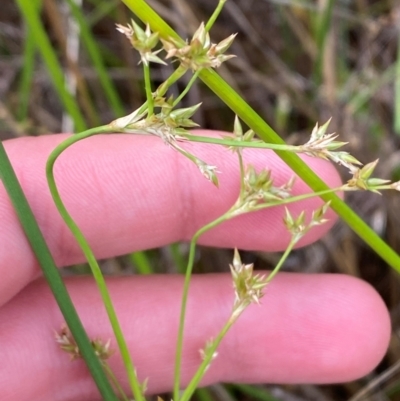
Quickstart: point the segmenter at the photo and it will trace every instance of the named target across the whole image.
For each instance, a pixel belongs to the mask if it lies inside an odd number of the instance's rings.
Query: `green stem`
[[[280,270],[282,266],[298,241],[293,240],[293,237],[289,244],[284,253],[281,257],[278,263],[275,267],[270,273],[267,278],[267,283],[270,283],[272,280]]]
[[[102,273],[95,257],[90,247],[83,234],[67,210],[61,198],[55,181],[53,172],[54,164],[57,159],[64,150],[73,144],[81,140],[97,134],[106,133],[115,131],[111,126],[107,125],[90,129],[70,137],[57,146],[52,152],[49,157],[46,166],[46,174],[49,188],[57,209],[76,239],[86,258],[89,264],[98,287],[114,333],[127,373],[132,392],[137,401],[144,401],[144,399],[136,373],[117,317]]]
[[[400,32],[398,32],[397,43],[397,58],[395,66],[395,72],[394,93],[394,130],[397,135],[400,135]]]
[[[184,391],[179,401],[189,401],[198,386],[206,371],[212,361],[214,355],[222,340],[225,336],[228,331],[236,321],[240,314],[238,314],[233,318],[231,317],[226,323],[222,329],[214,340],[212,345],[207,351],[206,357],[204,359],[190,382]]]
[[[187,72],[187,68],[186,68],[181,65],[180,66],[157,88],[156,92],[157,96],[164,96],[168,89],[178,80]]]
[[[50,288],[64,318],[79,348],[81,355],[86,363],[100,393],[105,401],[117,401],[117,397],[110,384],[97,356],[95,354],[93,348],[76,311],[51,254],[33,214],[6,153],[2,142],[0,142],[0,175],[4,186],[14,207],[26,236],[39,263],[45,278]]]
[[[342,191],[349,191],[345,185],[343,186],[329,189],[324,191],[312,192],[305,194],[294,196],[284,199],[280,199],[272,202],[272,201],[265,204],[260,204],[252,207],[251,211],[257,211],[276,206],[280,206],[292,203],[297,202],[315,197],[321,197],[328,194],[335,193]]]
[[[315,80],[316,85],[321,85],[322,76],[323,60],[326,49],[326,41],[330,31],[332,18],[333,14],[333,8],[336,0],[328,0],[322,4],[324,4],[324,8],[321,12],[321,15],[316,16],[318,20],[317,23],[316,35],[317,56],[314,68]]]
[[[188,134],[184,138],[192,142],[207,143],[225,146],[232,146],[240,148],[252,148],[267,149],[283,151],[295,152],[299,153],[304,152],[301,145],[300,146],[283,144],[268,143],[259,141],[260,142],[252,141],[241,141],[226,139],[222,139],[210,137],[199,136]]]
[[[36,46],[35,39],[29,27],[25,27],[26,30],[25,35],[23,55],[23,64],[21,67],[20,79],[17,98],[19,102],[16,115],[17,121],[22,122],[26,122],[27,117],[30,97],[30,93],[35,69],[35,60]],[[31,2],[36,8],[40,9],[42,5],[40,0],[36,0]]]
[[[207,32],[211,29],[217,19],[225,4],[227,0],[219,0],[219,2],[216,8],[206,24],[205,28]]]
[[[180,382],[183,342],[186,309],[190,282],[192,271],[193,270],[195,251],[197,242],[201,235],[228,219],[230,211],[229,211],[213,221],[204,226],[196,232],[192,238],[190,245],[189,256],[185,277],[183,289],[182,300],[179,324],[175,362],[174,381],[173,401],[179,401]]]
[[[146,95],[147,101],[148,113],[148,117],[152,116],[154,112],[154,102],[151,85],[150,68],[148,64],[143,63],[144,78]]]
[[[257,133],[262,140],[276,144],[284,144],[283,140],[277,134],[219,75],[216,72],[204,69],[199,76],[208,87],[250,127],[253,131]],[[348,206],[339,197],[334,194],[328,194],[323,196],[324,202],[331,201],[331,208],[385,261],[400,273],[400,256],[387,244]],[[175,31],[167,24],[163,20],[144,0],[121,0],[143,21],[149,24],[154,32],[159,32],[161,38],[167,39],[171,37],[179,41],[183,41]],[[327,189],[327,185],[314,173],[308,165],[295,154],[276,151],[279,157],[314,191],[319,191]]]
[[[238,156],[240,172],[240,187],[239,200],[242,201],[245,190],[245,178],[244,180],[245,174],[245,169],[243,161],[243,158],[240,150],[237,152]]]
[[[192,238],[190,245],[189,257],[184,282],[181,308],[178,333],[177,342],[177,347],[175,361],[174,388],[173,401],[185,401],[179,398],[180,385],[181,367],[184,330],[185,318],[188,294],[193,266],[196,246],[197,242],[201,235],[225,221],[229,219],[245,213],[263,209],[270,207],[296,202],[313,197],[318,197],[330,192],[337,192],[343,190],[343,186],[337,188],[331,189],[314,193],[305,194],[285,199],[278,200],[267,204],[262,204],[249,210],[239,212],[241,207],[236,206],[237,202],[235,204],[231,209],[215,220],[209,223],[197,231]],[[278,264],[269,277],[271,280],[278,271],[286,259],[296,242],[292,241]]]
[[[86,123],[76,100],[66,89],[64,83],[64,74],[62,67],[57,58],[57,56],[46,32],[42,21],[40,17],[40,13],[37,6],[34,1],[16,0],[16,2],[26,23],[30,33],[33,37],[36,44],[37,48],[41,55],[48,71],[50,79],[51,80],[58,95],[65,109],[71,116],[77,129],[82,130],[86,128]]]
[[[122,401],[129,401],[129,400],[124,391],[118,380],[111,369],[109,365],[104,361],[103,361],[102,365],[108,376],[113,385],[116,390],[120,395]]]
[[[201,69],[197,71],[196,71],[191,78],[186,87],[180,94],[176,100],[174,101],[173,106],[174,107],[183,99],[191,88],[194,83],[197,79],[201,70]]]
[[[227,322],[217,336],[213,342],[211,347],[208,349],[205,357],[192,379],[184,391],[179,401],[189,401],[194,392],[198,386],[205,373],[207,369],[211,363],[214,355],[218,348],[222,340],[225,336],[228,331],[237,320],[240,315],[242,314],[245,309],[242,309],[239,313],[235,314],[233,313]],[[268,276],[267,283],[270,283],[274,277],[279,271],[297,242],[292,239],[289,244],[284,253],[281,257],[277,265]]]

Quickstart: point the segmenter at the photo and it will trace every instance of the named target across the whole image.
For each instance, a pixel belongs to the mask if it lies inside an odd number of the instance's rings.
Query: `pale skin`
[[[220,189],[215,188],[201,176],[196,167],[155,138],[124,135],[103,135],[80,142],[64,153],[56,164],[56,179],[66,205],[86,236],[97,257],[103,258],[188,240],[196,230],[228,209],[238,194],[238,171],[235,156],[224,148],[201,144],[187,144],[194,154],[219,168]],[[350,276],[325,274],[311,275],[281,273],[269,286],[260,306],[253,305],[245,312],[222,343],[218,356],[203,381],[203,385],[220,382],[267,383],[333,383],[353,380],[370,372],[382,358],[388,346],[390,327],[388,312],[378,294],[367,284]],[[68,355],[59,350],[52,335],[63,325],[63,319],[40,273],[39,268],[18,223],[3,186],[0,186],[0,349],[0,389],[2,401],[88,401],[98,399],[98,394],[82,361],[70,362]],[[177,275],[141,277],[123,277],[109,279],[110,290],[141,380],[148,378],[149,393],[165,392],[172,387],[174,353],[182,283],[182,277]],[[47,156],[65,136],[57,135],[6,141],[5,146],[56,261],[60,267],[84,261],[81,252],[53,205],[46,183],[44,168]],[[187,383],[200,361],[198,351],[210,337],[215,335],[229,315],[234,295],[229,274],[193,276],[188,308],[182,382]],[[274,208],[235,219],[204,235],[200,242],[204,245],[268,251],[283,250],[289,239],[281,221],[283,209]],[[90,336],[106,340],[113,337],[92,278],[67,278],[66,283]],[[245,160],[259,167],[273,168],[277,185],[290,179],[291,171],[272,153],[248,149]],[[308,164],[331,186],[340,185],[339,176],[328,162],[307,158]],[[336,217],[330,211],[328,224],[312,229],[301,244],[312,243],[324,235],[334,223]],[[294,216],[304,209],[309,213],[322,204],[320,200],[312,199],[289,207]],[[126,379],[117,353],[109,363],[124,384]],[[299,180],[293,189],[296,195],[310,190]]]

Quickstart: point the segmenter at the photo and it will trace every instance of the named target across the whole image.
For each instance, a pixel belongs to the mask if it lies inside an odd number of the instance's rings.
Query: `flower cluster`
[[[285,208],[285,212],[284,223],[287,229],[291,234],[293,243],[297,243],[312,227],[326,223],[328,220],[324,217],[329,207],[330,203],[329,201],[322,206],[313,212],[310,221],[306,224],[305,217],[305,213],[303,210],[296,219],[293,217],[287,208]]]
[[[347,152],[335,150],[346,144],[346,142],[334,141],[339,136],[334,133],[328,134],[326,133],[330,120],[328,120],[324,125],[320,126],[317,123],[312,131],[310,139],[307,143],[299,147],[300,151],[311,156],[329,160],[348,168],[351,173],[354,173],[357,168],[357,166],[362,164],[358,160]]]
[[[174,109],[172,105],[172,98],[168,99],[161,98],[156,98],[155,106],[160,108],[160,112],[147,117],[147,109],[143,106],[127,116],[117,119],[112,122],[112,126],[118,131],[126,133],[130,133],[146,135],[153,135],[159,137],[164,142],[196,164],[203,176],[218,187],[218,179],[216,173],[216,166],[210,165],[184,149],[178,145],[178,141],[184,141],[186,136],[190,134],[187,128],[196,127],[197,125],[191,118],[200,106],[199,104],[186,108]]]
[[[62,350],[66,352],[71,356],[71,360],[79,359],[82,358],[79,348],[69,329],[65,326],[63,326],[60,331],[55,333],[56,342],[57,342]],[[110,339],[105,343],[99,339],[95,339],[90,342],[94,351],[98,358],[102,361],[106,360],[112,355],[114,351],[110,349]]]
[[[157,32],[151,32],[150,27],[147,23],[145,31],[132,20],[130,25],[125,26],[117,24],[116,29],[127,37],[133,47],[139,52],[142,61],[146,66],[151,62],[162,64],[167,64],[158,57],[158,53],[163,49],[153,50],[160,40],[166,52],[166,59],[174,58],[179,61],[184,68],[197,71],[203,68],[217,68],[224,62],[236,56],[233,55],[226,55],[224,54],[231,45],[237,34],[231,35],[217,44],[212,43],[208,32],[203,22],[194,34],[190,42],[182,43],[182,41],[172,38],[166,39],[160,39]]]
[[[177,59],[184,67],[193,71],[196,71],[203,68],[217,68],[224,62],[236,56],[233,55],[224,55],[225,51],[230,47],[236,35],[237,34],[233,34],[217,44],[211,43],[210,37],[203,22],[194,34],[190,42],[182,46],[181,42],[169,37],[169,40],[160,39],[167,53],[166,59],[173,58]]]
[[[240,196],[232,208],[232,215],[237,215],[253,211],[258,210],[269,205],[275,204],[280,201],[291,197],[291,193],[295,180],[294,176],[286,183],[278,187],[273,185],[273,180],[271,176],[271,170],[267,170],[263,169],[258,173],[252,165],[247,165],[244,174]]]
[[[389,180],[377,178],[370,178],[373,172],[378,163],[378,159],[373,162],[367,164],[361,168],[355,170],[351,179],[345,184],[344,189],[349,190],[368,190],[380,194],[379,190],[390,189],[394,189],[398,191],[400,190],[400,181],[392,183]]]
[[[245,142],[251,142],[255,143],[256,142],[260,143],[261,141],[259,139],[255,139],[255,132],[250,129],[245,132],[243,130],[240,120],[236,114],[235,116],[233,132],[233,135],[223,135],[224,138],[228,140],[233,140],[239,144]],[[241,154],[243,149],[239,146],[231,146],[231,145],[227,147],[230,151],[237,152]]]
[[[329,134],[325,133],[331,120],[328,120],[323,126],[319,127],[317,123],[312,132],[310,140],[306,144],[299,146],[299,151],[312,156],[330,160],[347,168],[353,177],[340,189],[347,191],[362,190],[366,190],[377,193],[381,190],[388,189],[392,189],[400,191],[400,182],[390,183],[390,180],[375,178],[370,178],[377,165],[378,159],[363,166],[361,162],[347,152],[335,150],[346,144],[346,142],[335,141],[337,135],[333,133]]]
[[[200,171],[209,181],[218,187],[218,180],[215,166],[210,165],[187,151],[177,144],[178,140],[182,141],[189,133],[187,129],[198,126],[191,118],[200,106],[199,104],[186,108],[176,109],[172,96],[168,99],[160,95],[159,90],[152,94],[149,90],[150,96],[145,104],[127,116],[117,119],[110,124],[117,131],[127,133],[155,135],[196,164]],[[190,42],[183,43],[172,38],[161,40],[167,54],[165,59],[174,58],[180,61],[180,66],[185,70],[190,69],[197,72],[203,68],[215,68],[234,56],[223,54],[231,45],[236,35],[232,35],[217,44],[211,43],[210,36],[203,22],[193,36]],[[160,39],[158,33],[152,33],[149,26],[144,30],[132,20],[131,24],[127,26],[117,25],[117,30],[122,33],[128,38],[132,45],[140,54],[142,63],[147,66],[151,62],[165,64],[157,55],[162,49],[153,51]],[[160,109],[160,113],[153,113],[153,106]],[[147,105],[153,103],[150,113]]]
[[[144,30],[137,24],[132,19],[131,25],[125,26],[118,24],[116,25],[116,29],[127,37],[134,49],[138,51],[141,57],[141,61],[147,66],[151,62],[162,64],[166,65],[167,64],[156,55],[163,49],[153,51],[154,47],[158,44],[159,40],[159,34],[156,32],[152,33],[148,24]]]
[[[252,303],[259,303],[264,294],[263,291],[267,283],[265,275],[253,274],[253,264],[243,264],[237,249],[235,249],[233,261],[230,267],[235,293],[235,299],[233,309],[233,316],[235,317],[241,313],[246,307]]]
[[[210,363],[218,356],[218,352],[214,351],[213,352],[214,344],[214,340],[212,339],[208,340],[207,340],[204,348],[199,350],[200,356],[202,360],[205,360],[211,353]]]

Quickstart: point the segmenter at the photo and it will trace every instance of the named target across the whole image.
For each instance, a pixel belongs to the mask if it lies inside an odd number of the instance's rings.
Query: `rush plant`
[[[335,194],[341,192],[360,190],[378,193],[388,189],[400,190],[400,183],[372,177],[377,161],[364,165],[350,154],[340,148],[346,144],[337,140],[337,135],[328,132],[329,121],[322,125],[316,124],[307,143],[297,146],[284,144],[271,129],[222,81],[213,70],[233,57],[228,51],[235,38],[234,33],[218,43],[213,43],[209,32],[227,0],[220,0],[213,14],[207,22],[201,24],[190,39],[183,41],[141,0],[124,0],[134,13],[146,23],[142,24],[134,20],[127,26],[117,25],[117,30],[123,34],[139,54],[143,70],[146,101],[134,111],[103,126],[93,128],[71,136],[55,148],[47,161],[46,172],[49,187],[56,206],[84,253],[102,297],[129,380],[131,394],[125,394],[107,363],[111,351],[109,339],[96,339],[89,342],[67,306],[63,309],[68,327],[57,333],[56,339],[62,349],[73,357],[86,359],[104,400],[128,399],[132,395],[136,401],[145,400],[146,383],[139,382],[135,365],[131,357],[99,265],[86,239],[66,208],[59,193],[53,172],[54,165],[61,154],[75,143],[95,135],[113,133],[124,135],[153,135],[196,165],[200,173],[213,185],[218,186],[219,167],[208,163],[186,149],[187,142],[201,142],[223,147],[236,154],[240,173],[240,189],[236,200],[225,213],[198,230],[191,240],[183,290],[176,351],[173,401],[186,401],[190,399],[212,361],[218,357],[218,347],[227,332],[246,309],[253,303],[257,304],[295,246],[304,235],[315,226],[326,223],[325,214],[330,206],[339,214],[380,254],[399,271],[400,259],[388,246],[358,219]],[[280,205],[285,205],[312,197],[322,197],[326,203],[307,217],[304,212],[293,217],[287,208],[282,220],[292,239],[275,267],[269,274],[254,274],[252,265],[242,263],[238,250],[234,250],[230,267],[233,284],[233,302],[230,316],[220,332],[211,339],[205,339],[204,346],[199,355],[199,367],[187,387],[181,392],[181,366],[186,309],[197,241],[202,235],[223,222],[241,215]],[[197,79],[203,79],[236,113],[232,133],[216,138],[194,135],[189,129],[196,127],[195,114],[201,104],[183,108],[179,105]],[[293,178],[281,186],[276,185],[270,170],[259,170],[244,162],[243,154],[247,148],[268,149],[276,151],[294,169]],[[332,161],[348,170],[350,177],[347,182],[336,188],[327,188],[295,155],[300,153]],[[172,62],[173,73],[155,89],[152,84],[151,67],[155,63],[161,66]],[[302,195],[292,195],[292,187],[298,175],[315,191]],[[188,83],[177,98],[169,94],[169,88],[186,74],[191,74]],[[2,164],[2,180],[7,183],[7,176],[16,187],[15,178]],[[104,385],[104,372],[112,385]],[[55,292],[64,294],[61,283]],[[18,209],[18,199],[20,195],[12,198]],[[243,129],[242,120],[251,128]],[[61,298],[61,303],[70,301]],[[56,268],[50,265],[50,272]]]

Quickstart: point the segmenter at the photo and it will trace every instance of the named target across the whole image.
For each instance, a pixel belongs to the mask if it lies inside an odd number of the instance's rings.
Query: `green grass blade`
[[[278,135],[215,71],[205,70],[201,72],[200,77],[207,86],[219,97],[252,129],[266,142],[277,143],[285,143]],[[325,201],[331,201],[331,207],[377,254],[397,271],[400,272],[400,256],[379,237],[361,218],[336,195],[325,195],[321,197]],[[159,17],[157,13],[146,4],[144,0],[122,0],[142,21],[149,23],[153,31],[159,32],[162,38],[170,37],[179,38],[176,32]],[[329,188],[296,154],[275,151],[280,158],[304,181],[316,192]]]
[[[90,14],[91,15],[86,16],[86,22],[89,27],[91,27],[97,23],[102,19],[106,17],[110,17],[112,13],[119,3],[119,1],[118,0],[114,0],[105,2],[100,2],[100,3],[96,0],[91,0],[90,2],[92,3],[95,8],[94,9]]]
[[[28,110],[29,104],[31,85],[33,80],[35,61],[36,46],[34,38],[31,32],[29,27],[26,27],[26,32],[24,44],[23,57],[23,63],[20,82],[19,81],[18,95],[19,103],[16,115],[17,120],[20,122],[26,121],[28,114]],[[40,11],[41,5],[41,0],[33,1],[35,7]]]
[[[201,388],[197,389],[194,395],[198,401],[214,401],[214,399],[210,392],[207,388]]]
[[[349,113],[354,114],[359,112],[370,100],[376,93],[380,89],[384,86],[390,84],[394,81],[396,85],[396,75],[399,73],[395,70],[398,68],[397,65],[393,64],[386,69],[381,75],[372,81],[371,81],[364,87],[356,91],[353,97],[348,101],[347,108]],[[399,81],[399,76],[398,74],[397,79]],[[395,116],[396,114],[396,108],[395,110]]]
[[[95,353],[74,307],[51,254],[49,250],[16,176],[2,143],[0,141],[0,176],[17,214],[29,242],[40,264],[41,268],[67,324],[79,348],[81,354],[86,363],[95,382],[104,400],[109,401],[116,401],[118,400],[111,386]]]
[[[400,135],[400,32],[398,36],[397,51],[396,69],[395,76],[395,89],[394,110],[394,130],[396,134]]]
[[[318,86],[321,82],[322,78],[323,60],[325,51],[326,40],[331,26],[331,22],[333,14],[333,7],[336,0],[328,0],[324,5],[320,16],[317,16],[317,23],[315,37],[316,35],[317,55],[314,72],[315,76],[315,82]]]
[[[249,396],[252,400],[267,401],[279,401],[278,399],[271,395],[269,391],[265,389],[245,384],[237,384],[233,385],[228,385],[227,387],[230,392],[235,391],[233,390],[238,390],[244,394],[244,395]]]
[[[183,274],[186,272],[186,261],[182,254],[181,250],[179,249],[180,245],[179,243],[173,243],[175,244],[171,244],[169,248],[171,253],[172,258],[175,264],[176,269],[178,273]]]
[[[92,34],[88,24],[81,10],[73,0],[66,0],[69,6],[72,14],[79,26],[81,37],[90,57],[106,96],[110,106],[113,111],[116,118],[124,115],[125,110],[121,100],[107,72],[107,70],[103,62],[99,48]]]
[[[82,131],[86,129],[86,124],[75,99],[66,89],[64,83],[64,74],[50,41],[46,33],[37,8],[34,2],[23,0],[16,0],[17,4],[30,31],[38,49],[44,61],[53,84],[66,110],[73,120],[77,130]]]
[[[28,32],[24,45],[23,58],[24,62],[23,63],[20,82],[19,81],[18,96],[19,103],[16,115],[17,121],[21,122],[26,121],[28,115],[28,111],[30,95],[31,86],[33,79],[35,60],[36,45],[32,35]]]
[[[131,263],[133,263],[137,270],[141,275],[146,275],[154,273],[151,265],[147,256],[145,252],[134,252],[129,255],[129,260],[130,258]]]

